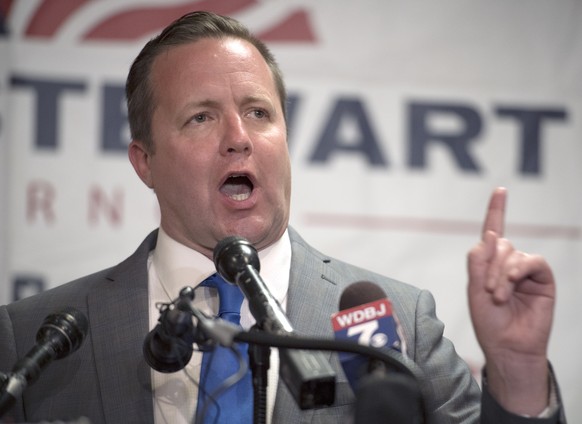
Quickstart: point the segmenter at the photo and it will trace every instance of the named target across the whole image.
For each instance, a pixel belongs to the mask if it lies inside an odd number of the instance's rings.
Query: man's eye
[[[264,118],[266,116],[266,112],[262,110],[255,110],[253,113],[256,118]]]
[[[206,121],[207,117],[205,114],[198,114],[196,115],[193,116],[192,120],[197,123],[201,123]]]

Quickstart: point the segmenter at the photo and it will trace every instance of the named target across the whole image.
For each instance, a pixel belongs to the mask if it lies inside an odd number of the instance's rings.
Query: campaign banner
[[[581,169],[582,137],[580,82],[582,78],[582,3],[575,0],[548,2],[540,0],[485,1],[443,0],[436,2],[383,1],[137,0],[67,1],[30,0],[0,2],[0,232],[0,303],[5,304],[121,262],[160,223],[156,196],[138,179],[127,158],[129,138],[123,85],[130,65],[144,44],[172,20],[191,10],[208,10],[232,16],[246,25],[272,49],[284,73],[289,95],[288,123],[293,175],[291,223],[307,241],[325,253],[433,292],[439,317],[445,324],[445,333],[478,377],[483,361],[468,315],[466,253],[479,239],[489,195],[497,185],[509,188],[505,234],[519,250],[542,254],[552,266],[558,285],[558,299],[549,353],[560,383],[569,421],[582,421],[582,408],[577,399],[582,390],[582,367],[577,360],[582,348],[577,329],[577,299],[581,298],[582,214]]]

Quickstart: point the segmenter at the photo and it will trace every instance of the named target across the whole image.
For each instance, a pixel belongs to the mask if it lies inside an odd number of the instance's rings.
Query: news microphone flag
[[[386,298],[377,300],[340,311],[332,315],[332,323],[336,340],[352,340],[357,343],[381,349],[394,349],[402,353],[402,342],[398,332],[398,324],[393,313],[391,302]],[[345,373],[352,388],[356,389],[356,383],[367,371],[368,359],[358,354],[343,352],[339,352],[339,358]]]

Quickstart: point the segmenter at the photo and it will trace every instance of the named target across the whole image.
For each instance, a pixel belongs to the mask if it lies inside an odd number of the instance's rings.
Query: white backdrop
[[[582,3],[578,1],[506,0],[416,2],[379,0],[261,1],[73,1],[61,2],[15,1],[7,11],[0,40],[0,195],[3,200],[0,215],[1,303],[6,303],[124,260],[159,220],[155,199],[134,174],[124,152],[128,137],[122,91],[127,69],[143,44],[167,23],[187,10],[206,9],[228,14],[242,21],[271,46],[285,74],[291,99],[290,142],[294,176],[292,223],[311,244],[332,255],[433,291],[437,300],[437,311],[460,354],[477,370],[482,363],[467,313],[465,254],[477,240],[488,197],[495,185],[508,186],[510,194],[506,232],[518,248],[546,256],[558,279],[558,302],[550,351],[562,388],[569,422],[582,422],[582,369],[577,360],[582,351],[577,304],[581,297],[582,211],[581,169],[582,139]]]

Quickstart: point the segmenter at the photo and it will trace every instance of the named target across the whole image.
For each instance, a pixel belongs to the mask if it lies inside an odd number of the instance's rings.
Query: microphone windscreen
[[[231,236],[225,238],[218,242],[213,251],[213,259],[217,272],[229,283],[236,284],[237,275],[244,271],[249,265],[257,271],[260,271],[260,263],[257,250],[249,241],[242,237],[236,236]]]
[[[339,306],[340,311],[353,308],[362,305],[382,299],[387,297],[382,289],[377,285],[368,281],[361,281],[352,284],[345,289],[342,294],[340,299]]]
[[[81,345],[88,331],[88,320],[84,314],[76,309],[71,307],[65,307],[58,311],[50,314],[44,320],[36,335],[36,340],[38,344],[49,343],[54,350],[55,354],[55,359],[62,359],[77,350]]]

